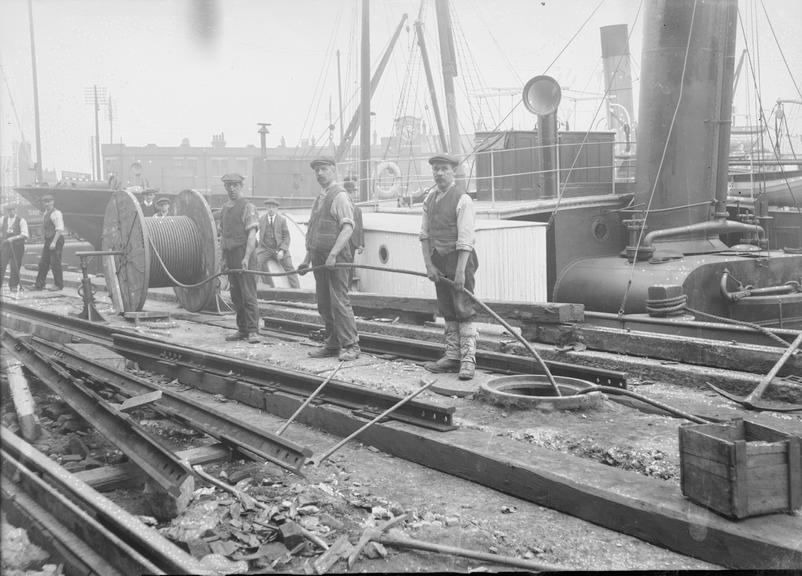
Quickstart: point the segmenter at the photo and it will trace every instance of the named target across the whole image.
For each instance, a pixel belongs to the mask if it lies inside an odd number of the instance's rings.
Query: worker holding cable
[[[475,231],[473,202],[464,189],[456,184],[456,170],[460,160],[442,153],[429,159],[436,186],[424,199],[420,240],[428,278],[435,283],[439,312],[445,321],[445,354],[438,361],[425,363],[423,368],[436,373],[458,372],[461,380],[473,379],[475,368],[476,332],[473,320],[475,314],[473,301],[462,289],[473,292],[475,284],[474,274],[479,264],[474,248]],[[453,280],[453,287],[441,281],[441,276]]]
[[[319,358],[338,356],[340,361],[355,361],[360,355],[359,340],[353,311],[348,294],[350,272],[348,267],[336,268],[335,263],[353,263],[353,255],[350,240],[355,227],[353,206],[347,192],[337,181],[337,171],[334,157],[322,156],[309,163],[321,188],[310,215],[306,239],[307,255],[298,269],[299,273],[305,274],[310,265],[314,266],[317,306],[325,326],[326,339],[323,346],[308,353],[310,357]]]
[[[229,200],[222,208],[220,217],[221,237],[221,247],[225,266],[230,270],[241,269],[245,271],[249,269],[257,241],[258,225],[258,215],[252,203],[242,196],[243,183],[244,179],[239,173],[225,174],[222,178]],[[229,275],[230,291],[232,301],[236,314],[238,332],[225,338],[226,341],[246,340],[250,343],[259,343],[258,328],[258,311],[256,278],[254,274],[238,273]]]

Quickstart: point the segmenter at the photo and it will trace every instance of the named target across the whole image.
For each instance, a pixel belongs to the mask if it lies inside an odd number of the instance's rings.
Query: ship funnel
[[[544,75],[539,75],[529,80],[524,87],[522,95],[524,105],[529,111],[538,116],[538,129],[540,165],[542,170],[542,183],[543,197],[557,197],[559,193],[558,135],[557,118],[557,111],[561,98],[561,89],[558,83],[554,78]]]
[[[722,218],[726,196],[737,12],[737,0],[655,0],[646,4],[643,35],[644,39],[639,106],[639,139],[637,151],[637,178],[635,204],[650,208],[644,225],[651,231],[662,233],[659,243],[668,243],[684,254],[704,252],[725,248],[719,241],[715,227],[701,225]]]

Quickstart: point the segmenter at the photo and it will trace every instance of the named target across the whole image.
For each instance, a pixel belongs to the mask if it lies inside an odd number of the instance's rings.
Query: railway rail
[[[2,458],[2,475],[0,482],[4,510],[11,522],[26,526],[31,540],[48,551],[64,565],[67,573],[78,574],[128,575],[133,574],[204,574],[208,572],[197,560],[55,463],[3,426],[0,430],[0,454]]]

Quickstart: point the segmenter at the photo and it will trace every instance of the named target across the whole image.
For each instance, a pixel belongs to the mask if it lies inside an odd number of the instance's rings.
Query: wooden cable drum
[[[145,304],[148,288],[173,286],[179,304],[188,311],[198,312],[214,301],[219,289],[219,280],[215,279],[195,288],[182,288],[174,285],[169,275],[182,284],[195,284],[219,272],[221,261],[217,247],[217,231],[211,211],[205,199],[195,190],[185,190],[179,193],[174,204],[175,216],[162,218],[144,217],[137,199],[131,192],[122,190],[114,192],[106,207],[103,226],[102,249],[123,252],[114,258],[125,311],[140,311]],[[160,263],[159,256],[167,270]]]

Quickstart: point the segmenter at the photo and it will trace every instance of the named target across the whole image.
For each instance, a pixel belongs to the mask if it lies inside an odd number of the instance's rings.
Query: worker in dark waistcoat
[[[461,380],[473,379],[475,368],[476,330],[473,321],[475,314],[473,301],[460,288],[473,292],[475,284],[475,272],[478,267],[478,260],[474,249],[475,231],[473,202],[462,187],[456,185],[455,170],[460,163],[457,159],[448,155],[437,155],[429,159],[436,185],[424,201],[420,238],[427,275],[435,284],[439,312],[445,321],[445,354],[438,361],[425,363],[424,367],[433,373],[458,372]],[[439,279],[444,276],[455,282],[453,288]]]
[[[267,213],[260,219],[259,228],[259,241],[256,253],[260,271],[269,271],[267,265],[268,261],[273,259],[280,263],[285,272],[295,271],[289,249],[291,239],[286,217],[278,212],[279,201],[271,198],[264,202],[267,208]],[[298,274],[292,273],[287,276],[291,288],[296,289],[300,288]],[[262,278],[269,286],[275,286],[271,277],[266,276]]]
[[[20,289],[20,278],[19,274],[25,250],[25,243],[29,236],[29,232],[26,220],[17,214],[17,205],[9,204],[6,208],[6,214],[3,218],[0,233],[2,240],[0,251],[0,286],[2,286],[7,266],[10,270],[8,285],[12,292]]]
[[[222,208],[220,217],[221,235],[221,246],[224,264],[230,270],[240,269],[248,270],[256,247],[258,228],[258,217],[255,207],[242,194],[244,178],[239,174],[233,173],[222,177],[229,200]],[[237,333],[226,337],[226,341],[246,340],[250,343],[258,343],[258,311],[256,277],[252,274],[233,273],[228,275],[232,302],[236,313]]]
[[[360,354],[359,341],[354,314],[348,294],[349,268],[334,268],[335,263],[352,263],[353,257],[349,241],[354,229],[354,213],[352,203],[345,189],[338,183],[335,160],[329,156],[321,156],[310,163],[322,190],[314,202],[308,225],[306,240],[307,254],[298,271],[304,274],[309,265],[326,267],[314,271],[318,311],[324,320],[326,335],[325,345],[308,353],[315,358],[338,356],[341,361],[356,360]]]
[[[63,290],[62,253],[64,242],[64,226],[62,212],[54,207],[54,197],[47,193],[41,199],[44,210],[42,225],[44,239],[42,251],[38,265],[38,271],[34,286],[34,290],[44,290],[47,274],[51,269],[53,274],[53,286],[48,290],[53,291]]]

